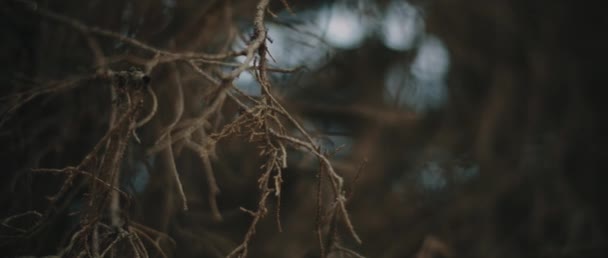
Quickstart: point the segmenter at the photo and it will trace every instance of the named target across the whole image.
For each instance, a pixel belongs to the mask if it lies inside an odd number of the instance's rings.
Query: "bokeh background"
[[[353,241],[345,228],[337,229],[343,245],[367,257],[604,257],[608,253],[606,196],[608,187],[604,96],[600,93],[605,84],[606,13],[592,2],[546,1],[355,0],[315,1],[289,0],[290,12],[281,1],[271,1],[272,15],[267,16],[272,67],[299,68],[293,73],[272,73],[275,90],[287,109],[298,116],[325,151],[333,153],[332,160],[354,195],[347,205],[355,227],[364,242],[360,245]],[[237,137],[222,140],[218,146],[218,158],[212,162],[221,191],[217,201],[225,220],[216,222],[209,211],[207,183],[198,157],[186,149],[176,152],[176,162],[192,209],[182,212],[171,177],[155,156],[146,156],[143,150],[170,120],[171,97],[175,94],[169,67],[160,66],[151,73],[152,84],[159,97],[159,111],[152,124],[139,130],[143,145],[132,144],[126,158],[124,188],[132,194],[131,219],[165,233],[176,240],[160,242],[172,257],[223,257],[240,242],[252,218],[238,209],[257,205],[260,159],[253,144]],[[62,167],[77,164],[105,132],[109,113],[109,91],[91,82],[68,92],[38,97],[13,114],[4,113],[0,136],[1,217],[29,210],[47,210],[48,202],[44,197],[57,191],[64,177],[30,173],[32,167]],[[131,0],[123,1],[38,1],[39,5],[98,27],[105,28],[171,51],[196,51],[215,52],[243,47],[250,36],[256,1]],[[92,56],[77,31],[38,17],[11,0],[0,3],[0,93],[4,97],[50,80],[61,80],[92,71]],[[250,246],[250,257],[319,257],[319,249],[315,233],[317,160],[307,154],[291,149],[281,202],[282,232],[278,232],[273,211],[261,222]],[[76,197],[38,234],[15,240],[11,228],[0,226],[0,250],[9,255],[51,255],[64,245],[78,223],[78,216],[69,215],[81,206]],[[187,100],[186,114],[194,116],[201,107],[210,84],[178,64]],[[108,56],[138,52],[135,48],[104,38],[100,42]],[[261,95],[254,75],[245,73],[234,84],[252,97]],[[227,117],[236,113],[236,107],[224,109]],[[335,251],[331,257],[349,256]],[[18,223],[32,224],[26,217]],[[366,165],[357,177],[362,162]]]

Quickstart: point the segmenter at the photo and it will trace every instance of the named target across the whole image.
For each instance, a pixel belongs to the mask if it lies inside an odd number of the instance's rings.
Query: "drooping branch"
[[[42,17],[73,29],[83,34],[94,56],[97,69],[94,76],[111,78],[124,76],[123,72],[114,72],[108,68],[117,60],[125,60],[129,63],[143,66],[148,73],[161,63],[170,63],[173,87],[176,92],[170,123],[161,129],[160,136],[153,140],[154,144],[145,151],[148,156],[159,154],[168,162],[168,169],[177,186],[183,209],[188,210],[187,198],[175,161],[179,153],[172,150],[184,146],[198,152],[209,188],[209,203],[212,214],[218,220],[222,218],[216,199],[219,191],[210,157],[215,157],[215,145],[221,138],[240,135],[259,145],[261,158],[265,160],[262,173],[257,182],[260,193],[256,211],[243,209],[253,217],[242,242],[228,256],[247,256],[249,243],[255,233],[258,223],[267,213],[268,197],[274,195],[276,199],[277,226],[281,232],[280,215],[280,199],[283,192],[283,174],[287,164],[287,146],[293,146],[317,157],[320,163],[319,177],[328,176],[335,200],[332,204],[335,216],[341,218],[352,236],[357,242],[362,243],[354,229],[345,205],[346,201],[343,178],[335,171],[327,154],[323,153],[313,138],[296,118],[283,105],[273,91],[269,72],[290,72],[294,70],[270,67],[268,63],[267,32],[264,19],[268,11],[269,0],[260,0],[257,4],[253,21],[254,33],[242,50],[213,54],[188,52],[177,53],[157,48],[140,41],[109,30],[87,25],[81,22],[38,6],[35,2],[28,0],[10,0],[20,4]],[[131,135],[136,136],[135,129],[149,123],[159,109],[156,95],[151,87],[138,89],[122,87],[113,87],[113,102],[119,103],[112,109],[109,128],[90,153],[72,170],[60,170],[70,175],[60,192],[66,192],[75,175],[91,171],[91,183],[87,213],[81,229],[75,232],[68,246],[72,249],[75,241],[80,241],[88,252],[91,246],[94,255],[104,255],[123,242],[128,242],[135,257],[149,257],[142,239],[148,242],[164,256],[164,252],[149,235],[131,224],[124,226],[120,201],[120,166]],[[199,77],[210,83],[203,110],[193,117],[185,115],[185,93],[177,63],[184,63]],[[152,57],[124,56],[113,59],[105,56],[95,37],[109,38],[150,53]],[[234,87],[234,80],[244,72],[253,71],[262,89],[262,98],[251,97]],[[222,109],[227,101],[234,101],[244,113],[231,122],[218,129]],[[118,236],[112,239],[103,238],[111,228],[100,214],[109,211],[112,227],[121,228]],[[65,86],[39,90],[24,96],[28,100],[39,95],[72,88]],[[148,94],[152,99],[152,110],[140,119],[141,103]],[[214,66],[234,68],[226,72],[211,70]],[[245,56],[243,63],[235,63],[229,59],[238,56]],[[295,127],[296,136],[289,136]],[[287,2],[282,3],[289,9]]]

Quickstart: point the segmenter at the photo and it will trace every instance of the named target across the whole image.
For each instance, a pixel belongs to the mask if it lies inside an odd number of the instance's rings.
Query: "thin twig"
[[[168,167],[169,171],[173,177],[177,186],[178,190],[178,192],[182,201],[182,207],[184,211],[188,210],[187,198],[184,192],[182,184],[178,174],[174,159],[172,147],[170,146],[166,148],[165,148],[162,153],[164,160],[168,163]],[[167,140],[171,141],[171,136],[169,135]]]
[[[182,53],[175,53],[153,47],[140,41],[112,31],[92,26],[88,26],[81,22],[66,16],[62,15],[39,6],[36,2],[28,0],[11,0],[23,4],[28,10],[54,21],[68,26],[78,31],[115,39],[129,45],[163,56],[159,59],[164,62],[169,62],[177,60],[200,59],[219,60],[240,55],[243,51],[233,52],[232,51],[216,54],[194,53],[190,52]]]
[[[220,190],[217,184],[209,156],[208,152],[201,146],[189,140],[186,140],[185,145],[187,147],[198,153],[203,165],[203,169],[204,169],[207,180],[209,191],[208,196],[210,208],[213,216],[215,220],[222,221],[222,216],[217,205],[217,195],[219,194]]]
[[[157,111],[158,106],[158,102],[157,97],[154,91],[151,86],[152,85],[148,85],[147,84],[146,89],[148,93],[151,96],[152,100],[152,107],[150,113],[145,117],[141,120],[136,123],[136,128],[140,128],[146,124],[153,118]]]

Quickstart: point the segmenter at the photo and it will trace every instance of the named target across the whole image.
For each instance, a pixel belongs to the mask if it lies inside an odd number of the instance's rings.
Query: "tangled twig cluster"
[[[217,158],[215,151],[218,141],[226,137],[240,136],[258,145],[260,155],[264,160],[258,182],[260,193],[256,210],[240,209],[253,217],[242,242],[227,257],[247,257],[249,243],[255,232],[257,223],[268,213],[267,200],[272,196],[276,197],[277,227],[282,230],[279,217],[283,172],[287,165],[288,148],[300,149],[313,155],[319,160],[317,231],[322,257],[332,248],[347,253],[355,253],[339,245],[334,236],[337,221],[342,221],[356,242],[362,243],[351,222],[346,206],[347,198],[343,179],[334,169],[327,153],[323,152],[314,139],[301,124],[282,104],[273,91],[268,73],[273,71],[284,72],[290,70],[273,68],[268,65],[267,31],[264,22],[270,0],[259,0],[253,21],[254,31],[245,48],[237,51],[227,51],[215,54],[172,52],[156,48],[132,38],[100,28],[91,26],[41,7],[31,0],[12,0],[37,15],[75,30],[82,34],[95,60],[95,73],[41,87],[12,96],[9,114],[39,95],[65,91],[76,87],[83,81],[98,79],[110,85],[112,100],[109,127],[105,134],[79,164],[61,169],[38,168],[33,170],[42,173],[66,174],[66,180],[57,194],[50,198],[53,206],[65,201],[67,194],[74,198],[73,189],[86,189],[87,204],[83,207],[79,230],[74,232],[68,245],[58,255],[74,254],[81,256],[103,257],[108,254],[129,249],[134,257],[149,257],[144,240],[165,258],[165,252],[158,243],[161,238],[170,239],[167,235],[129,220],[125,208],[130,200],[129,195],[122,191],[120,185],[122,159],[132,139],[140,143],[136,129],[146,125],[158,111],[157,97],[150,84],[155,84],[148,75],[160,64],[170,64],[176,94],[171,122],[163,128],[155,141],[145,152],[150,156],[157,155],[168,163],[170,172],[177,186],[183,210],[188,210],[188,201],[175,162],[174,147],[179,146],[188,148],[198,154],[205,170],[209,191],[208,195],[210,208],[215,219],[221,221],[222,215],[215,199],[220,190],[213,171],[212,159]],[[181,83],[180,72],[176,67],[176,63],[184,63],[214,87],[204,99],[210,100],[198,116],[186,118],[184,114],[184,95]],[[151,55],[106,57],[98,42],[98,36],[121,42]],[[245,71],[253,71],[262,90],[261,98],[252,98],[233,86],[234,80]],[[240,116],[218,128],[214,120],[221,116],[221,111],[227,101],[235,102],[240,110]],[[321,181],[322,177],[328,177],[334,199],[326,213],[322,212]],[[110,69],[116,62],[126,62],[144,69],[117,72]],[[23,234],[35,234],[38,227],[54,214],[52,209],[40,215],[37,226],[24,230]],[[211,73],[200,64],[233,67],[229,72]],[[330,231],[327,242],[323,240],[323,227],[330,225]],[[226,61],[238,56],[245,56],[243,63],[233,63]],[[82,180],[78,186],[73,185],[77,176],[84,176],[88,180]],[[149,113],[143,115],[144,105],[149,105]]]

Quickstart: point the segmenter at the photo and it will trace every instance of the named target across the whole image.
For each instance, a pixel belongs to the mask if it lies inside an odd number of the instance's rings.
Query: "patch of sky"
[[[424,22],[419,10],[405,1],[391,1],[386,8],[382,22],[381,38],[387,48],[398,51],[404,51],[412,49],[414,46],[416,38],[424,31]]]
[[[249,72],[245,72],[241,73],[234,83],[236,87],[246,94],[252,96],[261,96],[261,88],[259,84],[257,83],[255,78],[253,74]]]

